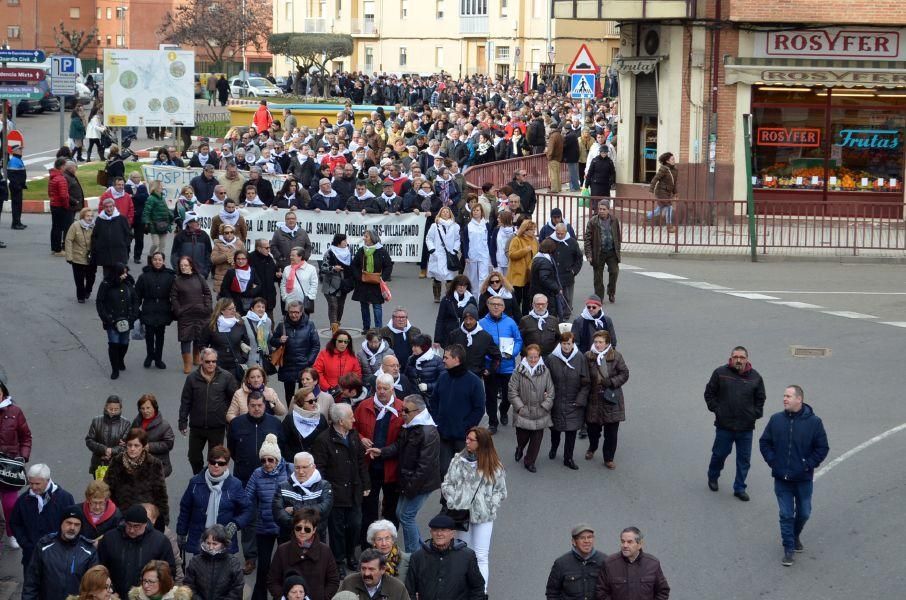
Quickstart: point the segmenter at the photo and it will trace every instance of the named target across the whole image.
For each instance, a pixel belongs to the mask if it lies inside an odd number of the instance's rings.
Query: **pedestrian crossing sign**
[[[581,73],[583,74],[571,74],[571,89],[570,96],[574,99],[593,99],[595,91],[595,74]]]

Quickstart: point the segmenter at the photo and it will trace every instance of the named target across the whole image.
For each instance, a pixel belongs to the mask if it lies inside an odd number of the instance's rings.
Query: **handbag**
[[[315,311],[315,303],[313,299],[305,297],[303,301],[303,309],[306,314],[313,314]]]
[[[270,353],[269,358],[270,358],[270,362],[273,366],[278,368],[283,366],[284,362],[285,345],[281,345]]]
[[[163,234],[168,232],[170,224],[169,225],[169,220],[157,220],[153,222],[154,230],[155,234]]]
[[[96,176],[96,185],[106,188],[108,185],[108,176],[107,172],[103,169],[97,171]]]
[[[27,480],[24,460],[20,461],[3,453],[0,453],[0,487],[7,489],[16,489],[20,488],[26,484]]]
[[[462,531],[469,531],[470,525],[470,509],[452,509],[448,507],[446,500],[442,494],[441,499],[441,514],[448,516],[455,522],[455,530]],[[474,492],[471,500],[469,504],[470,507],[476,496],[481,484],[479,483]]]
[[[439,237],[442,247],[446,255],[446,262],[447,270],[451,272],[458,272],[462,267],[461,258],[456,253],[452,253],[446,248],[442,233]]]
[[[126,319],[122,319],[117,321],[116,321],[114,325],[117,332],[122,333],[127,333],[130,329],[130,322]]]
[[[615,405],[619,403],[619,398],[616,389],[610,388],[600,387],[598,391],[599,399],[606,403]]]
[[[361,281],[368,284],[378,284],[382,281],[381,272],[372,273],[366,271],[366,258],[363,252],[362,260],[362,264]]]

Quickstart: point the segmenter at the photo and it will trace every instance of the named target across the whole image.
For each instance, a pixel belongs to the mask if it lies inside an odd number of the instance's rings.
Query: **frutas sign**
[[[821,130],[816,128],[784,128],[762,127],[757,129],[756,141],[756,145],[767,146],[794,147],[819,147]]]
[[[833,27],[835,28],[761,32],[756,33],[756,55],[765,57],[824,58],[840,58],[882,60],[902,60],[903,53],[904,31],[897,29],[885,30]]]

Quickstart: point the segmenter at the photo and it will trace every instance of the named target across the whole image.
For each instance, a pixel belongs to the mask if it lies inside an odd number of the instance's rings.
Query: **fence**
[[[229,128],[229,115],[218,112],[210,113],[197,113],[193,135],[211,138],[223,138]]]
[[[507,185],[513,178],[513,173],[518,169],[525,169],[527,173],[526,179],[535,189],[550,188],[550,182],[548,174],[547,159],[543,153],[522,158],[509,159],[473,166],[467,169],[464,174],[467,183],[476,188],[480,188],[483,183],[490,182],[497,186]],[[568,171],[565,163],[561,165],[561,183],[569,181]]]

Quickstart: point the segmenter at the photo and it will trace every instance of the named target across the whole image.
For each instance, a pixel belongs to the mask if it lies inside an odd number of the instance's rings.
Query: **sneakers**
[[[750,501],[750,498],[746,491],[741,491],[739,492],[734,492],[734,496],[740,500],[741,501],[746,502]]]
[[[804,547],[801,542],[798,536],[795,539],[795,551],[796,553],[800,553],[804,552]]]
[[[11,549],[15,549],[16,550],[20,549],[20,545],[19,544],[14,536],[10,536],[9,538],[8,536],[8,544]]]
[[[710,480],[709,478],[708,482],[708,486],[711,491],[716,492],[719,490],[718,480]]]
[[[785,552],[781,561],[781,564],[786,567],[789,567],[793,565],[794,561],[793,553],[789,552]]]

